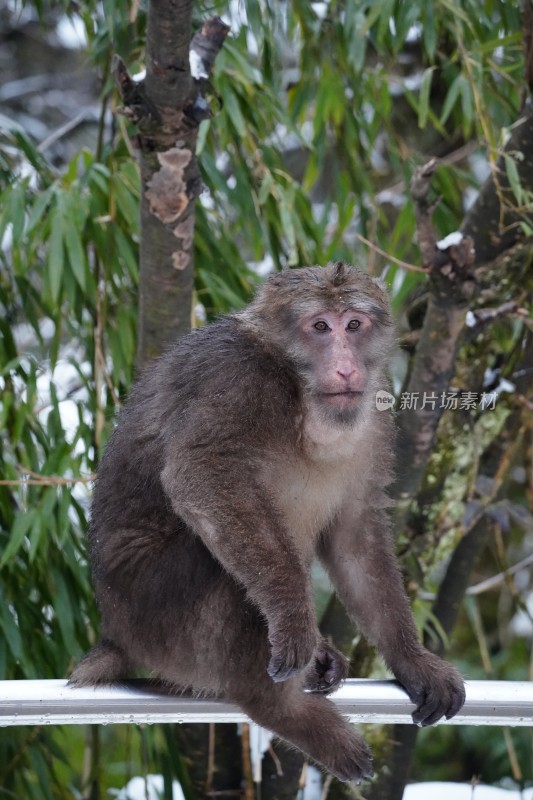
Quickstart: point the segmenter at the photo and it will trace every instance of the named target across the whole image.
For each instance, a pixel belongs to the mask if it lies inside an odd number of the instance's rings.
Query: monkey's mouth
[[[345,390],[347,391],[333,392],[323,392],[319,395],[327,401],[335,402],[338,401],[338,402],[358,400],[363,395],[363,391]]]

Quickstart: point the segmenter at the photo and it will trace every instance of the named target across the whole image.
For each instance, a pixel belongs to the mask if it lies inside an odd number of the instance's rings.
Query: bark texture
[[[199,123],[211,115],[204,95],[216,55],[221,48],[229,29],[218,17],[206,21],[191,41],[193,1],[151,0],[149,9],[146,51],[146,78],[141,82],[132,81],[120,59],[115,58],[114,73],[124,104],[123,112],[137,124],[141,175],[141,252],[139,295],[138,365],[142,366],[190,328],[194,272],[193,267],[194,203],[202,188],[195,153]],[[194,51],[200,68],[198,77],[192,78],[190,67],[190,50]]]

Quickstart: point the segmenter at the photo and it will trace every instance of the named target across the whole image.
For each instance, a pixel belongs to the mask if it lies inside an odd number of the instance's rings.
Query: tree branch
[[[424,474],[442,412],[440,398],[447,389],[454,369],[460,335],[463,331],[468,302],[476,295],[477,287],[471,270],[474,260],[473,241],[467,236],[441,249],[434,244],[435,238],[430,229],[427,209],[423,214],[423,222],[426,257],[433,241],[433,258],[429,273],[429,284],[430,294],[423,326],[406,392],[410,396],[429,401],[420,408],[405,408],[397,415],[400,429],[398,476],[395,488],[395,495],[407,505],[417,492]]]

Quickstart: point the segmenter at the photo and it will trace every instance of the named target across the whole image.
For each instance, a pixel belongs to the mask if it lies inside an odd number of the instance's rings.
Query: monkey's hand
[[[304,688],[308,691],[319,693],[327,694],[335,691],[347,676],[349,663],[344,655],[323,639],[314,655],[314,659],[308,669],[304,684]]]
[[[289,625],[279,626],[269,634],[269,638],[271,646],[271,657],[267,671],[270,677],[276,682],[281,682],[300,672],[308,666],[312,659],[320,638],[316,628],[316,622],[312,618],[306,625],[302,619],[297,622],[295,616],[289,620]]]
[[[393,672],[417,708],[412,717],[414,723],[424,727],[434,724],[443,716],[450,720],[461,708],[465,700],[465,691],[463,679],[459,672],[452,666],[427,650],[423,648],[411,659],[407,660],[399,666],[393,665]]]

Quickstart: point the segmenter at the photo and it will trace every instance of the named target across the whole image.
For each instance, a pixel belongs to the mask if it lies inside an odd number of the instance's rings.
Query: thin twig
[[[474,599],[470,601],[471,620],[477,640],[483,666],[486,673],[489,678],[494,677],[494,672],[491,661],[489,649],[484,629],[481,615],[477,601]],[[520,766],[516,751],[508,726],[504,726],[502,730],[508,756],[514,780],[521,784],[523,776]]]
[[[208,753],[207,774],[206,779],[205,794],[208,795],[212,794],[213,788],[213,780],[215,769],[215,724],[211,721],[208,728]]]
[[[44,140],[37,147],[38,152],[43,153],[53,144],[67,134],[89,119],[86,111],[84,110],[76,115],[73,119],[71,119],[54,131]]]
[[[475,584],[466,590],[466,594],[472,596],[478,595],[487,591],[498,587],[506,582],[507,578],[514,575],[522,569],[533,563],[533,553],[510,567],[499,573]]]
[[[58,486],[69,485],[75,483],[89,483],[95,480],[95,475],[91,474],[86,476],[71,477],[42,475],[32,470],[21,465],[16,465],[16,470],[24,475],[30,477],[22,477],[18,479],[4,479],[0,480],[0,485],[5,486],[37,485],[42,486]]]
[[[298,796],[303,796],[303,792],[304,792],[307,780],[308,770],[308,762],[304,761],[301,772],[298,785]]]
[[[274,749],[271,743],[268,751],[274,763],[276,769],[276,773],[278,777],[282,777],[284,775],[282,765],[280,760],[274,750]]]
[[[253,781],[253,773],[250,750],[250,728],[249,724],[245,723],[242,725],[241,736],[241,747],[242,769],[244,796],[245,800],[254,800],[255,795]]]
[[[325,778],[320,798],[320,800],[327,800],[328,794],[333,780],[333,776],[329,773]]]
[[[356,234],[356,238],[372,250],[401,267],[414,272],[427,273],[425,269],[399,259],[382,249],[364,237],[360,234]]]

